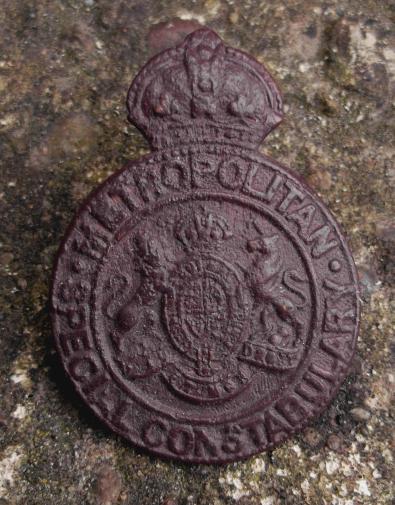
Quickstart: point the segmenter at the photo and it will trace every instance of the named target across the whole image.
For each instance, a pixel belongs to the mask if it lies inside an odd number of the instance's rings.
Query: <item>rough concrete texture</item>
[[[391,366],[394,326],[394,246],[395,240],[394,209],[393,126],[391,84],[395,71],[394,34],[394,4],[388,0],[246,0],[195,0],[0,0],[0,41],[1,265],[0,446],[0,504],[47,505],[116,505],[266,505],[289,504],[329,505],[392,504],[392,459],[394,371]],[[278,449],[241,463],[223,467],[185,466],[146,456],[103,428],[76,397],[63,374],[54,351],[48,315],[48,287],[54,255],[65,228],[86,194],[127,160],[148,151],[142,136],[126,122],[125,93],[132,78],[150,54],[176,42],[200,23],[216,29],[228,44],[240,47],[264,61],[283,90],[287,120],[268,139],[263,150],[300,173],[318,191],[344,227],[357,262],[362,287],[363,317],[357,357],[351,374],[328,411],[306,431]]]

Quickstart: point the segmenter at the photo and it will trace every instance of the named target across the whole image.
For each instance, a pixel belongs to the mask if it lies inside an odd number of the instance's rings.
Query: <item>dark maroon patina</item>
[[[291,171],[258,152],[259,144],[282,119],[282,104],[278,89],[262,65],[243,52],[225,46],[215,33],[204,28],[189,35],[181,45],[152,58],[135,79],[128,93],[129,118],[149,140],[154,153],[129,163],[88,198],[69,230],[57,257],[52,294],[52,313],[56,344],[67,372],[81,396],[109,427],[139,446],[163,456],[199,463],[223,463],[239,460],[279,444],[326,407],[346,375],[354,351],[359,317],[357,283],[353,262],[339,227],[320,200]]]

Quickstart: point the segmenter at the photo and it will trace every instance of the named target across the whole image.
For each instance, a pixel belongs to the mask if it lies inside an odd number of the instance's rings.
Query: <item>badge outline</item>
[[[55,290],[58,272],[61,267],[62,256],[67,252],[69,240],[78,223],[80,217],[84,212],[88,212],[91,201],[98,195],[105,190],[106,186],[116,179],[122,180],[123,175],[137,164],[150,163],[158,163],[179,154],[204,150],[210,153],[216,153],[221,150],[221,146],[213,145],[208,146],[203,145],[179,149],[169,149],[165,152],[161,151],[147,154],[137,161],[131,161],[103,182],[88,195],[80,207],[79,211],[68,226],[56,256],[51,287],[51,315],[52,325],[54,329],[55,345],[59,355],[63,357],[61,364],[77,392],[91,411],[100,418],[103,423],[114,432],[125,438],[144,451],[155,454],[166,459],[179,460],[180,456],[172,453],[166,448],[147,447],[140,435],[130,430],[115,424],[111,417],[104,417],[103,413],[96,404],[89,403],[81,383],[70,376],[64,353],[60,342],[57,321],[57,312],[58,304]],[[342,368],[337,374],[336,379],[324,400],[319,403],[307,417],[294,428],[289,430],[280,442],[283,443],[295,433],[310,425],[322,412],[334,398],[349,372],[349,366],[355,352],[360,322],[360,312],[359,289],[355,264],[344,235],[342,228],[320,196],[315,194],[305,182],[279,162],[262,153],[235,145],[233,151],[237,156],[245,157],[250,161],[260,164],[262,170],[271,170],[279,173],[302,189],[305,194],[313,200],[326,220],[330,222],[336,234],[343,257],[347,259],[345,266],[354,289],[355,311],[355,320],[350,359],[343,362]],[[248,452],[224,457],[217,461],[206,457],[199,458],[194,455],[180,458],[184,461],[212,464],[224,464],[247,459],[252,456],[274,447],[280,443],[268,442],[248,450]],[[114,233],[115,238],[125,232],[130,223],[126,223]],[[224,194],[232,194],[235,190],[224,190]],[[194,425],[190,421],[179,424]],[[144,204],[138,211],[144,211]],[[133,222],[134,216],[129,220]]]

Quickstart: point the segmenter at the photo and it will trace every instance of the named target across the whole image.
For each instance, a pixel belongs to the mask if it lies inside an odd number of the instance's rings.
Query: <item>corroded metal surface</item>
[[[353,358],[359,320],[358,290],[354,264],[338,226],[320,201],[292,172],[256,152],[259,143],[282,119],[282,100],[276,87],[264,67],[248,55],[226,46],[212,30],[200,29],[189,35],[182,44],[151,59],[135,78],[128,95],[129,117],[148,139],[157,153],[130,163],[96,190],[79,212],[64,241],[56,263],[52,295],[52,314],[56,343],[66,370],[83,399],[108,426],[134,443],[157,454],[190,462],[223,463],[245,458],[277,445],[300,429],[328,405],[345,376]]]
[[[394,77],[390,2],[333,0],[322,4],[310,1],[287,3],[201,1],[191,2],[59,1],[2,2],[1,16],[0,87],[1,198],[2,214],[0,259],[2,276],[0,295],[2,344],[0,360],[1,457],[0,502],[23,504],[69,503],[152,505],[195,503],[199,505],[242,505],[320,503],[389,505],[392,501],[390,444],[393,428],[393,366],[391,356],[394,315],[391,305],[394,260],[392,139],[391,84]],[[360,338],[350,374],[326,412],[309,427],[278,448],[241,463],[219,467],[177,465],[143,455],[102,427],[74,394],[53,351],[47,304],[49,280],[56,251],[75,210],[91,190],[129,159],[137,159],[149,151],[141,136],[124,118],[124,95],[131,79],[151,54],[179,43],[200,24],[214,28],[229,45],[243,49],[264,63],[282,90],[287,120],[265,140],[264,153],[292,168],[315,189],[340,222],[350,242],[360,279],[363,314]]]

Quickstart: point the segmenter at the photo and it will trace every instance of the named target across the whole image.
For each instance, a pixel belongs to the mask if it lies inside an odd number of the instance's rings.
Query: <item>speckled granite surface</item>
[[[96,0],[0,0],[0,143],[1,267],[0,442],[0,504],[43,505],[85,504],[110,505],[266,505],[289,504],[329,505],[392,504],[394,499],[391,488],[394,421],[393,398],[395,377],[390,357],[394,350],[394,260],[395,228],[394,220],[393,115],[391,91],[395,68],[393,24],[395,11],[392,1],[357,0],[228,1]],[[287,116],[285,122],[267,140],[263,151],[294,168],[318,191],[344,227],[357,262],[362,287],[363,313],[361,333],[353,370],[328,412],[306,431],[278,449],[242,463],[219,468],[180,465],[145,456],[102,427],[76,397],[61,370],[53,348],[48,313],[48,287],[54,255],[65,228],[86,194],[127,160],[148,151],[140,134],[126,122],[125,94],[132,77],[151,54],[178,41],[200,23],[216,29],[228,44],[243,48],[265,63],[283,90]]]

